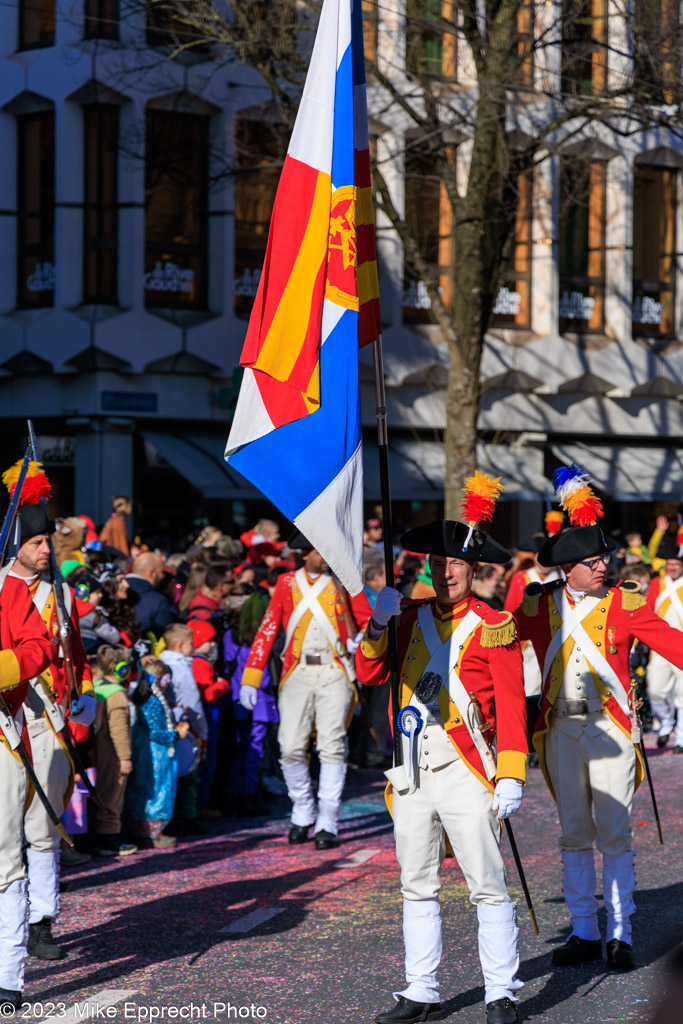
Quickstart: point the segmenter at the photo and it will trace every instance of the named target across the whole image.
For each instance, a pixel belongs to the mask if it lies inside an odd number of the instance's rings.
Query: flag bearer
[[[375,1017],[377,1024],[441,1019],[442,1010],[437,973],[442,953],[442,926],[439,899],[441,865],[449,844],[466,878],[478,918],[479,955],[484,978],[487,1024],[512,1024],[518,1019],[515,1005],[522,982],[516,977],[519,962],[516,907],[508,892],[500,847],[501,821],[520,808],[527,758],[526,714],[521,651],[511,613],[495,611],[472,595],[471,585],[478,563],[507,562],[510,554],[472,525],[491,516],[499,483],[476,474],[464,503],[465,517],[471,524],[443,520],[412,529],[400,539],[404,549],[428,554],[436,597],[420,603],[402,601],[399,592],[387,586],[381,593],[356,657],[359,680],[367,685],[384,683],[390,673],[386,627],[392,615],[400,616],[398,626],[400,706],[398,722],[402,735],[403,764],[387,772],[401,880],[406,986],[394,994],[396,1005]]]

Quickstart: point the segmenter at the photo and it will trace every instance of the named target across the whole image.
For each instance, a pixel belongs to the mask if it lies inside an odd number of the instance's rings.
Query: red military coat
[[[69,689],[63,657],[60,653],[59,630],[54,592],[51,591],[40,613],[47,636],[52,642],[50,648],[51,653],[50,666],[40,674],[49,684],[58,701],[64,709],[69,703]],[[70,598],[72,605],[70,620],[71,624],[72,650],[74,670],[79,693],[88,693],[94,697],[92,675],[80,634],[79,623],[75,600],[71,594]],[[40,578],[27,585],[32,598],[40,583]],[[64,584],[65,601],[69,590],[68,586]]]
[[[646,604],[654,611],[657,600],[672,582],[670,577],[666,576],[657,576],[652,580],[646,596]],[[664,618],[671,607],[671,598],[668,597],[663,600],[661,605],[657,612],[660,617]],[[678,591],[679,598],[683,601],[683,577],[673,581],[674,588]]]
[[[481,705],[483,716],[493,727],[486,735],[497,740],[497,778],[510,777],[525,781],[527,750],[527,725],[521,649],[517,639],[515,623],[510,614],[491,609],[488,605],[471,596],[451,609],[442,609],[434,598],[426,602],[403,601],[398,627],[398,636],[400,703],[403,707],[409,703],[416,686],[430,659],[418,622],[418,607],[427,604],[431,606],[440,639],[445,642],[471,608],[483,619],[464,643],[456,668],[467,694],[473,692]],[[465,723],[468,709],[457,707],[443,686],[439,695],[439,706],[448,736],[465,764],[489,789],[493,790],[478,750]],[[367,631],[356,654],[358,680],[365,685],[380,685],[390,677],[387,630],[376,640],[372,640]]]
[[[605,596],[582,622],[583,628],[616,673],[627,695],[630,691],[629,656],[634,639],[638,639],[683,670],[683,637],[679,631],[673,629],[648,608],[636,583],[627,582],[605,588]],[[520,639],[531,640],[542,672],[547,651],[554,633],[560,622],[560,611],[554,595],[564,586],[560,581],[544,585],[532,585],[527,589],[522,607],[516,615]],[[561,686],[574,642],[570,636],[557,653],[543,681],[540,713],[534,734],[534,743],[547,784],[553,793],[546,766],[544,748],[551,712]],[[631,736],[631,719],[625,715],[611,690],[591,665],[591,672],[605,711],[626,736]],[[640,754],[637,750],[636,787],[642,779],[643,769]],[[610,651],[611,646],[617,649],[615,654]]]
[[[40,618],[32,602],[26,584],[16,577],[6,576],[0,595],[0,689],[5,701],[14,715],[19,710],[27,694],[29,680],[44,670],[50,664],[51,646]],[[0,732],[0,741],[6,742]]]
[[[291,615],[303,596],[293,571],[278,577],[274,593],[252,645],[242,679],[242,685],[260,686],[262,675],[281,627],[286,632]],[[319,603],[330,620],[344,650],[349,637],[343,600],[339,586],[331,576],[318,598]],[[307,610],[298,623],[283,656],[283,668],[280,686],[299,663],[303,639],[312,617],[312,612]],[[366,597],[362,594],[349,599],[353,620],[350,624],[353,629],[364,629],[371,616],[371,609]],[[337,664],[346,672],[345,664],[337,657]]]

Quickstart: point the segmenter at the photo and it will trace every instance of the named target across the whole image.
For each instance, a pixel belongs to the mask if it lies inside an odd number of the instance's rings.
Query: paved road
[[[383,779],[375,772],[350,772],[343,813],[343,844],[338,850],[318,853],[311,846],[288,847],[285,817],[247,824],[222,818],[205,839],[184,842],[170,853],[149,851],[121,861],[94,861],[71,874],[57,931],[69,954],[59,963],[29,962],[24,1020],[45,1020],[56,1003],[62,1024],[84,1020],[140,1021],[157,1020],[264,1020],[274,1024],[370,1024],[375,1012],[392,1004],[390,992],[402,983],[402,962],[397,875],[390,822],[382,801]],[[536,904],[542,937],[534,937],[510,857],[509,879],[520,904],[523,1019],[558,1024],[606,1024],[613,1021],[645,1022],[662,985],[662,958],[683,936],[683,787],[683,758],[668,751],[652,753],[652,767],[665,823],[665,851],[659,848],[646,786],[637,794],[634,818],[639,890],[634,939],[640,967],[630,974],[611,974],[601,964],[550,972],[550,950],[566,936],[555,809],[537,771],[533,773],[515,829]],[[444,870],[445,955],[440,976],[448,1019],[461,1024],[483,1024],[483,992],[476,951],[476,914],[468,902],[463,877],[452,860]]]

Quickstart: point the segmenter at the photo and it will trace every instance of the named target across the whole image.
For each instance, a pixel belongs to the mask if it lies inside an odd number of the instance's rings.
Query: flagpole
[[[384,380],[382,345],[382,337],[380,333],[373,343],[377,427],[384,551],[386,586],[394,586],[393,532],[388,455],[387,413]],[[398,650],[396,620],[392,616],[388,628],[388,648],[389,652],[394,766],[402,764],[402,748],[397,721],[398,713],[400,709],[399,698]]]

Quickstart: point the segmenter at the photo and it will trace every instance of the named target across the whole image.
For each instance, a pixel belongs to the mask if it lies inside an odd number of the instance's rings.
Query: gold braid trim
[[[506,646],[514,642],[517,638],[516,624],[511,613],[507,612],[504,619],[501,622],[493,624],[484,623],[482,626],[480,642],[482,647],[487,648]]]
[[[623,581],[619,586],[622,602],[622,608],[627,611],[634,611],[644,606],[646,603],[640,591],[640,585],[635,581]]]
[[[538,615],[540,599],[543,592],[543,588],[541,584],[537,583],[529,583],[525,589],[521,609],[522,613],[528,617],[535,617]]]

